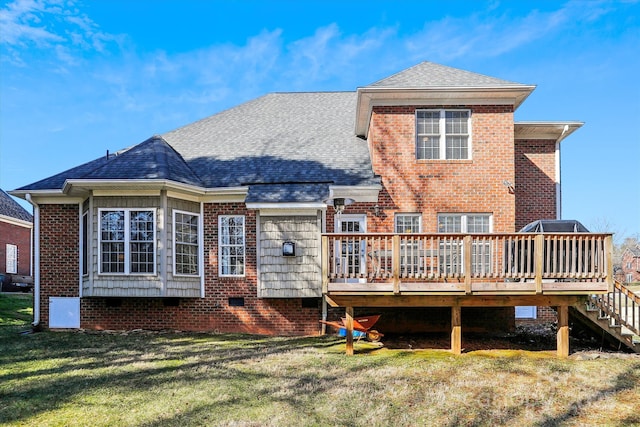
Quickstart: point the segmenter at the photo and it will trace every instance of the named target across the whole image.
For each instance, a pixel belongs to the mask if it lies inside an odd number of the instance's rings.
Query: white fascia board
[[[318,210],[326,209],[326,204],[317,202],[310,202],[308,203],[247,203],[246,206],[249,209],[259,210],[261,216],[280,216],[287,215],[285,216],[300,215],[316,215]]]
[[[31,222],[12,217],[0,214],[0,222],[2,222],[21,227],[31,229],[33,228],[33,223]]]
[[[514,131],[515,139],[549,140],[553,140],[558,143],[583,126],[585,122],[577,121],[518,121],[514,123]]]
[[[513,105],[515,111],[537,86],[533,85],[514,85],[512,86],[484,87],[440,87],[418,88],[357,88],[356,124],[355,135],[367,137],[368,129],[373,106],[414,105]]]
[[[350,198],[357,202],[367,202],[374,203],[378,201],[378,195],[383,186],[379,185],[373,186],[330,186],[329,189],[331,198]]]

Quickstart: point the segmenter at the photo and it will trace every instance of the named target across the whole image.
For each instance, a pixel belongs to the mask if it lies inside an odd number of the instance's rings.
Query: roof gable
[[[386,88],[423,88],[446,87],[502,87],[523,86],[521,84],[484,75],[464,70],[425,61],[393,75],[368,85],[367,87]]]

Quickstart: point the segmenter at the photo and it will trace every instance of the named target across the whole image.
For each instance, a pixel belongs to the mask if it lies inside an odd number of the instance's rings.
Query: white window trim
[[[16,245],[7,243],[6,246],[6,273],[13,274],[18,274],[18,246]]]
[[[239,215],[222,215],[218,216],[218,273],[219,277],[245,277],[246,275],[247,260],[246,256],[246,216],[238,214]],[[222,240],[222,222],[223,218],[231,218],[234,217],[243,217],[243,232],[244,266],[242,274],[223,274],[222,269],[222,247],[223,249]]]
[[[202,273],[201,244],[202,246],[201,237],[201,215],[198,213],[173,209],[173,214],[173,275],[177,277],[189,277],[193,278],[200,277]],[[197,219],[198,230],[197,231],[197,241],[196,245],[197,251],[197,273],[193,274],[177,273],[176,263],[177,259],[177,247],[178,243],[176,237],[176,215],[179,214],[195,216]]]
[[[414,114],[415,120],[415,156],[417,160],[426,161],[464,161],[472,159],[472,113],[471,109],[426,109],[422,108],[416,110]],[[468,123],[467,158],[452,158],[450,159],[446,157],[446,112],[462,112],[460,111],[468,112]],[[418,133],[418,112],[439,112],[440,115],[439,122],[440,135],[439,140],[439,158],[418,158],[418,150],[417,152],[419,134]]]
[[[114,208],[99,208],[98,211],[98,262],[98,270],[100,275],[120,277],[124,275],[143,276],[153,276],[157,274],[157,239],[158,217],[156,208]],[[152,211],[154,216],[153,243],[153,272],[140,273],[130,272],[130,211]],[[102,212],[111,212],[114,211],[121,211],[125,212],[125,228],[124,232],[125,238],[124,243],[125,270],[123,273],[103,272],[102,269]]]
[[[418,213],[403,213],[399,212],[401,213],[395,213],[394,220],[394,233],[399,233],[397,232],[398,224],[398,218],[401,217],[410,217],[414,218],[416,217],[419,219],[418,224],[418,230],[413,230],[409,233],[421,233],[422,231],[422,214]]]
[[[82,277],[88,277],[91,269],[91,266],[89,262],[89,245],[91,241],[89,231],[89,212],[85,211],[82,215],[81,223],[80,244],[80,252],[81,250],[80,258],[81,262],[80,265],[81,273]],[[86,273],[84,270],[84,266],[85,262],[87,266]],[[85,243],[87,251],[84,251]],[[85,240],[85,235],[86,237],[86,243]]]
[[[493,233],[493,214],[485,212],[473,212],[455,213],[451,212],[449,213],[443,212],[437,214],[437,228],[439,233],[440,216],[461,216],[461,233],[468,233],[468,229],[467,222],[469,216],[476,216],[474,215],[483,216],[489,216],[489,233]]]

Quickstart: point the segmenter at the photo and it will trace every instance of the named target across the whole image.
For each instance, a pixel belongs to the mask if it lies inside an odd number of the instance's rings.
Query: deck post
[[[462,346],[461,345],[461,306],[451,306],[451,349],[452,353],[456,355],[460,355]]]
[[[569,314],[567,305],[557,306],[558,323],[557,338],[557,356],[560,358],[567,358],[569,355]]]
[[[395,234],[392,238],[392,244],[393,248],[392,257],[392,264],[393,286],[393,291],[395,295],[400,294],[400,265],[401,253],[400,255],[401,247],[400,236]]]
[[[537,234],[535,237],[535,246],[534,250],[535,264],[535,276],[536,294],[542,294],[542,281],[544,261],[544,234]]]
[[[322,292],[324,296],[328,293],[329,271],[329,240],[328,236],[321,236],[321,263],[322,285]]]
[[[614,292],[614,284],[613,265],[613,261],[612,257],[613,253],[613,238],[611,234],[605,237],[604,245],[605,253],[606,277],[609,293]]]
[[[354,354],[353,337],[354,324],[353,321],[354,311],[353,307],[349,306],[346,309],[346,320],[345,324],[346,330],[346,355],[350,356]]]
[[[472,273],[472,238],[470,235],[466,235],[463,240],[464,252],[464,272],[465,276],[464,280],[465,286],[465,292],[468,296],[472,291],[471,281]]]

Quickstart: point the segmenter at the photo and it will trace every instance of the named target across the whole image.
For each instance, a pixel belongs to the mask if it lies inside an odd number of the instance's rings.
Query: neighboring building
[[[636,246],[631,248],[627,248],[623,253],[622,258],[622,271],[621,275],[624,282],[627,283],[631,283],[640,282],[640,246]]]
[[[560,142],[581,126],[581,122],[514,122],[514,112],[536,87],[425,62],[353,92],[272,93],[181,128],[18,189],[11,194],[32,200],[40,226],[37,231],[36,316],[45,326],[108,329],[148,328],[277,334],[317,334],[327,295],[325,263],[321,250],[344,253],[332,263],[353,274],[343,281],[359,286],[363,265],[374,261],[361,244],[350,240],[322,249],[321,233],[513,233],[532,220],[560,218]],[[419,308],[414,301],[411,308],[383,308],[383,331],[447,330],[453,321],[448,307]],[[513,299],[501,307],[465,307],[462,316],[473,330],[503,330],[514,326]],[[440,270],[455,271],[461,244],[440,244],[452,257],[438,261]],[[423,256],[400,260],[403,271],[423,269]],[[545,299],[546,305],[565,304],[552,296]],[[403,242],[402,251],[425,249]],[[514,284],[521,296],[528,284]],[[473,244],[474,256],[485,246]]]
[[[0,273],[7,273],[13,275],[31,276],[31,236],[33,225],[33,217],[4,191],[0,189]]]

